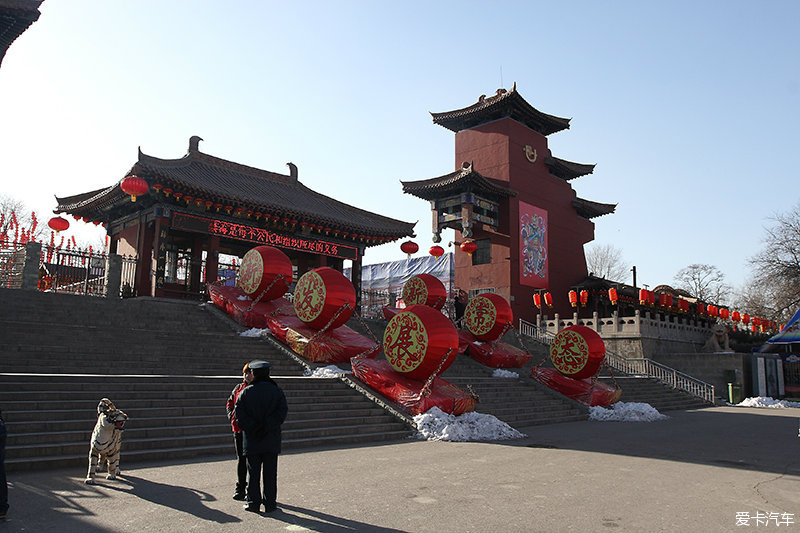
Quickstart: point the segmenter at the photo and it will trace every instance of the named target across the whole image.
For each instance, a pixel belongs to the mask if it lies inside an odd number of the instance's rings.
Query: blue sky
[[[203,137],[202,152],[271,171],[288,172],[285,162],[295,162],[303,184],[337,199],[405,221],[418,221],[416,240],[424,251],[432,244],[428,202],[403,194],[400,182],[442,175],[455,169],[453,132],[432,124],[430,114],[462,107],[515,82],[522,96],[544,113],[573,118],[570,129],[548,137],[553,156],[597,165],[593,174],[571,182],[580,197],[618,205],[616,214],[595,219],[596,243],[618,246],[629,264],[637,266],[639,284],[671,283],[678,270],[694,262],[716,265],[736,287],[747,280],[747,259],[759,250],[769,216],[794,208],[800,198],[794,166],[800,119],[800,1],[542,2],[305,2],[172,0],[127,2],[46,0],[39,20],[11,46],[0,68],[0,172],[4,194],[20,199],[46,219],[56,204],[54,198],[105,187],[121,179],[136,160],[138,146],[147,154],[165,158],[182,157],[193,134]],[[367,250],[366,264],[404,258],[397,243]],[[89,239],[98,230],[73,223],[70,231]]]

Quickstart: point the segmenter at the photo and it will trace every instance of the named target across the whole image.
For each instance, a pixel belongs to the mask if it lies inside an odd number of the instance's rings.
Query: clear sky
[[[453,132],[432,124],[430,113],[461,108],[516,82],[520,94],[539,111],[572,119],[571,128],[548,137],[554,157],[597,165],[593,174],[571,181],[579,197],[618,205],[616,214],[595,218],[596,243],[615,245],[638,271],[638,284],[671,283],[678,270],[694,262],[716,265],[736,287],[748,277],[747,259],[759,250],[769,216],[792,209],[800,198],[796,168],[800,117],[800,2],[795,0],[743,1],[545,1],[305,2],[176,0],[165,1],[45,0],[39,20],[12,44],[0,68],[0,179],[3,194],[22,200],[46,221],[60,197],[113,185],[136,163],[137,149],[155,157],[176,158],[185,155],[190,135],[202,136],[201,152],[264,169],[288,174],[287,161],[297,164],[301,182],[322,194],[405,221],[414,222],[422,254],[431,244],[429,203],[402,193],[400,181],[426,179],[455,170]],[[367,250],[366,264],[404,258],[398,242]],[[69,219],[80,237],[99,232]]]

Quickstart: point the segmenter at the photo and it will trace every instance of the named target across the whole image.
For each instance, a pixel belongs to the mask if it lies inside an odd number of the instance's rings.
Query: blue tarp
[[[800,309],[799,309],[779,333],[766,341],[768,344],[787,344],[800,343]]]
[[[362,266],[362,290],[369,291],[376,291],[387,290],[398,295],[402,294],[402,289],[407,280],[423,272],[437,277],[443,282],[448,293],[452,292],[454,279],[454,258],[453,253],[446,253],[438,259],[432,256],[416,257],[409,259]],[[351,280],[351,268],[344,268],[344,275]]]

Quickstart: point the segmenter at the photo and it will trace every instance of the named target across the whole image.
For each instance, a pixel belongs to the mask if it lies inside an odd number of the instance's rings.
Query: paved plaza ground
[[[101,476],[94,487],[83,484],[84,469],[9,474],[11,507],[7,520],[0,522],[0,533],[37,532],[294,532],[631,532],[800,531],[800,462],[797,409],[714,408],[667,413],[670,419],[658,422],[579,422],[524,428],[527,438],[499,443],[459,443],[412,441],[366,447],[286,453],[279,459],[279,511],[269,515],[247,514],[233,498],[235,460],[227,457],[171,463],[125,464],[123,450],[121,479],[109,482]]]

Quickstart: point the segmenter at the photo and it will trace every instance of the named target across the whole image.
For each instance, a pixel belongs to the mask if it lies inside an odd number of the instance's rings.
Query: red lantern
[[[65,230],[69,228],[69,221],[59,216],[51,218],[48,222],[48,226],[57,233]]]
[[[640,289],[639,292],[639,297],[640,305],[644,305],[648,300],[648,291],[645,289]]]
[[[435,245],[429,249],[429,254],[433,256],[438,260],[444,253],[444,250],[441,246]]]
[[[534,304],[537,308],[541,308],[542,300],[541,294],[536,292],[533,296],[533,300]]]
[[[750,323],[751,317],[747,314],[742,314],[742,323],[746,325]]]
[[[188,206],[194,199],[195,198],[191,195],[184,195],[183,199],[185,200]]]
[[[183,196],[183,193],[179,191],[175,191],[173,194],[174,198],[179,201],[180,201]]]
[[[355,290],[351,282],[340,272],[329,267],[320,267],[307,272],[297,281],[294,295],[294,306],[297,316],[311,327],[317,329],[325,328],[334,329],[344,324],[350,318],[355,307]]]
[[[651,291],[648,291],[648,304],[652,307],[656,306],[655,305],[655,293]]]
[[[438,310],[442,308],[447,298],[447,292],[445,287],[441,280],[434,276],[426,273],[423,273],[410,278],[404,285],[402,293],[403,300],[407,306],[412,305],[427,305]]]
[[[608,291],[609,298],[612,304],[613,305],[617,305],[618,301],[618,294],[616,288],[610,288]]]
[[[145,194],[149,191],[149,186],[145,180],[135,175],[130,175],[123,179],[120,184],[120,187],[124,193],[129,194],[132,202],[136,202],[136,197]]]
[[[588,301],[589,294],[587,290],[581,290],[580,295],[580,302],[582,307],[584,307],[587,305]]]
[[[752,324],[756,326],[760,326],[762,324],[762,320],[761,318],[756,316],[752,318]]]
[[[481,293],[470,300],[464,312],[464,322],[468,330],[481,341],[493,341],[500,337],[509,327],[513,321],[513,315],[510,306],[503,296],[493,293]]]
[[[706,308],[704,303],[698,302],[697,306],[697,310],[698,314],[706,314]]]
[[[410,240],[401,244],[400,248],[403,253],[406,253],[408,258],[410,259],[412,254],[416,253],[420,247],[414,242]]]
[[[682,298],[678,298],[677,302],[678,308],[680,312],[688,312],[689,308],[689,302],[686,300]]]
[[[729,313],[730,315],[729,309],[725,308],[723,308],[719,310],[719,315],[721,319],[726,320],[729,318]]]
[[[605,357],[605,345],[599,334],[586,326],[573,325],[559,331],[552,340],[550,347],[550,357],[554,367],[562,374],[577,380],[594,376],[598,371]]]
[[[545,294],[544,292],[544,303],[548,306],[552,307],[553,303],[552,295],[550,292],[546,292]]]
[[[718,315],[718,309],[717,307],[713,305],[709,305],[707,308],[708,315],[712,317],[717,317]]]
[[[460,249],[465,252],[470,256],[471,256],[471,254],[477,250],[477,244],[473,241],[465,241],[460,244]]]
[[[262,301],[268,301],[281,297],[287,291],[293,280],[293,272],[291,260],[279,249],[269,246],[258,246],[248,251],[244,256],[239,270],[237,283],[245,293],[255,298],[260,297]],[[277,277],[283,276],[282,280]],[[268,291],[262,296],[264,291]]]
[[[425,305],[412,305],[391,318],[386,327],[383,338],[383,350],[387,360],[394,370],[403,374],[409,378],[424,381],[436,372],[441,373],[452,364],[458,351],[458,335],[456,329],[447,317],[439,311]]]
[[[576,291],[574,290],[570,290],[568,294],[569,301],[571,305],[573,308],[577,307],[578,299],[578,295]]]
[[[734,322],[738,323],[741,319],[741,315],[738,311],[734,311],[731,316],[731,318]]]
[[[158,194],[161,190],[163,187],[163,185],[159,183],[155,183],[154,185],[153,183],[152,189]]]

